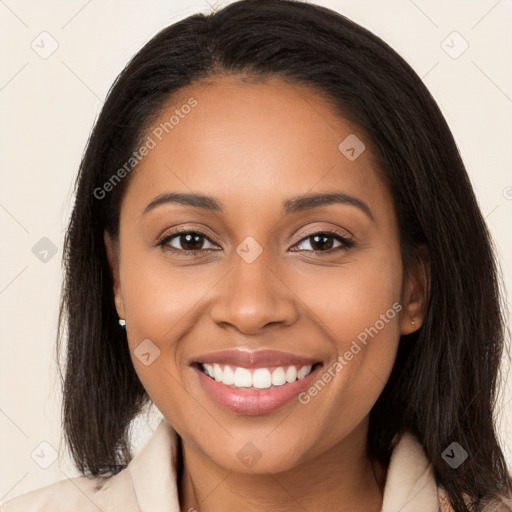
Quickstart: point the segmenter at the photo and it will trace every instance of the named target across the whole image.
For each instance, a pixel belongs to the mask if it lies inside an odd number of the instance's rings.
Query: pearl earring
[[[411,321],[411,324],[414,325],[415,325],[415,323],[412,319]]]

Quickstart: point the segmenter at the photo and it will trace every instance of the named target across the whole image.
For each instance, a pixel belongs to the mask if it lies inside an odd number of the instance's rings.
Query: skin
[[[182,89],[169,101],[155,125],[168,120],[173,111],[193,96],[198,103],[140,163],[126,191],[121,208],[119,245],[113,243],[105,232],[105,242],[114,280],[115,303],[119,316],[125,320],[134,367],[149,396],[182,438],[184,473],[178,485],[182,510],[193,507],[201,512],[331,510],[348,511],[379,511],[387,469],[370,461],[366,453],[368,415],[390,375],[400,336],[420,328],[425,312],[427,281],[424,261],[404,270],[400,254],[398,227],[390,193],[379,178],[368,140],[311,88],[274,79],[252,84],[228,76]],[[204,353],[234,348],[274,349],[317,359],[328,369],[348,350],[359,334],[378,320],[396,302],[404,307],[306,406],[295,400],[270,413],[251,417],[223,410],[207,396],[189,362]],[[308,193],[341,191],[367,203],[375,222],[358,207],[346,204],[332,204],[284,215],[282,201]],[[144,208],[158,195],[170,191],[199,193],[214,197],[224,205],[221,213],[173,203],[162,204],[143,215]],[[337,147],[351,133],[365,141],[366,149],[354,162],[346,158]],[[206,235],[194,245],[177,236],[164,247],[155,244],[175,226]],[[249,265],[235,250],[248,235],[256,240],[264,252]],[[354,241],[355,246],[340,250],[341,242],[331,237],[323,249],[310,236],[333,228]],[[147,338],[161,351],[153,363],[146,367],[132,352]],[[262,453],[259,461],[248,469],[236,455],[250,441]],[[168,249],[198,248],[199,253],[180,257]]]

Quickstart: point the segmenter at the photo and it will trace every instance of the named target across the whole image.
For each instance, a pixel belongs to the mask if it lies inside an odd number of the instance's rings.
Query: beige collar
[[[130,463],[127,468],[131,476],[134,489],[141,512],[180,512],[179,506],[177,482],[178,458],[178,434],[164,417],[152,436]],[[419,442],[412,434],[404,432],[399,438],[393,451],[388,469],[384,493],[382,512],[439,512],[438,494],[432,469]],[[169,452],[171,456],[171,464],[169,464]]]

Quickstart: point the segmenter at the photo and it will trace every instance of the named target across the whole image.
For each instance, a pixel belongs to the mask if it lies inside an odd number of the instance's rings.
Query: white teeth
[[[223,379],[223,372],[220,366],[216,363],[214,363],[213,371],[214,373],[214,377],[217,382],[221,382]]]
[[[252,384],[254,388],[261,389],[269,388],[272,384],[271,378],[271,374],[269,370],[265,368],[256,369],[252,377]]]
[[[297,378],[297,370],[294,366],[290,366],[286,371],[286,375],[285,376],[288,383],[294,382]]]
[[[297,378],[300,379],[301,379],[310,373],[312,367],[311,365],[307,365],[300,368],[297,374]]]
[[[286,383],[286,378],[284,370],[282,367],[280,367],[275,369],[272,373],[272,385],[277,386],[282,385]]]
[[[252,387],[252,378],[251,374],[249,370],[241,367],[237,367],[234,376],[234,385],[237,387]]]
[[[227,385],[233,385],[235,381],[235,374],[231,368],[230,366],[225,366],[223,373],[223,375],[222,382]]]
[[[226,365],[204,363],[202,366],[206,374],[217,381],[227,385],[233,385],[239,388],[247,388],[252,387],[256,389],[267,389],[273,386],[280,386],[285,384],[294,382],[298,379],[302,379],[310,373],[312,369],[312,365],[280,367],[271,370],[267,368],[259,368],[251,370],[241,367],[233,367]]]
[[[206,371],[206,372],[209,376],[213,378],[214,376],[213,365],[206,363],[203,366]]]

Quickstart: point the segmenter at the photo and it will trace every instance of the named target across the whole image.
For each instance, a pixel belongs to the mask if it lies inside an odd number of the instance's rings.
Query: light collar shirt
[[[178,468],[179,438],[177,433],[164,417],[157,428],[143,447],[123,470],[109,478],[79,476],[66,479],[39,489],[34,490],[12,499],[0,507],[0,512],[189,512],[180,510],[179,504],[177,476]],[[419,442],[412,434],[405,432],[400,435],[392,452],[384,490],[382,512],[438,512],[452,509],[448,508],[440,508],[439,501],[443,494],[442,490],[438,490],[431,467]]]

